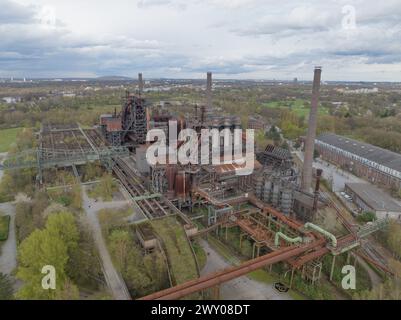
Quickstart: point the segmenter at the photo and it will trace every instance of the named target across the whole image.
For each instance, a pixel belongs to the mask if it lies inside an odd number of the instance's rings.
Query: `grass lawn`
[[[309,113],[310,107],[310,102],[302,100],[303,99],[297,99],[295,100],[273,101],[272,102],[264,103],[263,106],[269,108],[286,108],[293,111],[299,116],[307,116]],[[319,106],[319,114],[328,114],[328,110]]]
[[[201,270],[202,270],[204,266],[205,266],[207,261],[207,257],[204,249],[200,246],[198,242],[195,241],[193,244],[193,248],[196,256],[200,271]]]
[[[4,216],[0,216],[0,241],[4,241],[7,240],[9,231],[10,216],[8,215]]]
[[[7,152],[12,144],[16,141],[17,134],[22,131],[23,128],[13,128],[9,129],[4,129],[0,130],[0,152]]]

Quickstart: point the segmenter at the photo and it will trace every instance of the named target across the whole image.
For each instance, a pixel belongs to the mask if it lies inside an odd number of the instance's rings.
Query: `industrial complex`
[[[363,246],[363,239],[384,227],[390,218],[401,211],[397,205],[390,207],[390,201],[384,200],[386,205],[381,207],[380,201],[370,196],[370,202],[363,201],[363,193],[378,194],[363,187],[351,184],[346,186],[364,209],[388,213],[380,215],[378,220],[362,227],[350,223],[343,211],[321,187],[322,170],[315,170],[312,165],[315,145],[322,157],[374,182],[401,185],[400,156],[375,147],[331,134],[320,135],[316,140],[316,131],[322,67],[315,67],[311,101],[311,109],[303,163],[299,164],[290,150],[268,144],[264,149],[256,151],[252,173],[238,175],[241,165],[235,163],[205,164],[191,163],[185,164],[175,163],[168,157],[167,163],[148,164],[146,153],[153,142],[146,141],[147,134],[153,129],[161,129],[166,135],[168,144],[173,144],[182,130],[192,129],[200,136],[203,129],[215,129],[229,133],[232,142],[235,129],[242,129],[241,119],[235,115],[216,114],[214,110],[212,72],[207,73],[205,101],[201,106],[195,105],[191,117],[180,117],[169,112],[162,112],[147,101],[142,74],[139,74],[136,92],[127,92],[120,110],[111,110],[100,117],[98,125],[92,128],[83,128],[79,124],[63,125],[43,123],[38,133],[38,149],[9,157],[1,166],[6,169],[34,167],[38,169],[38,182],[43,184],[45,177],[44,172],[51,167],[70,167],[79,180],[81,164],[98,161],[113,174],[131,198],[132,207],[142,218],[135,222],[137,235],[146,253],[156,247],[163,239],[156,235],[148,222],[175,216],[185,232],[188,243],[199,237],[204,237],[217,230],[228,230],[236,227],[240,232],[240,240],[247,238],[252,242],[253,258],[241,264],[181,283],[173,279],[170,288],[142,297],[142,299],[179,299],[216,286],[261,268],[282,262],[291,277],[290,288],[295,272],[313,284],[321,278],[323,257],[328,256],[332,257],[330,280],[336,267],[335,261],[338,255],[355,251],[355,255],[363,256],[385,273],[391,272],[382,262],[375,260]],[[342,227],[342,231],[336,234],[315,222],[326,215],[331,215]],[[196,223],[195,208],[208,208],[204,228]],[[264,125],[256,116],[250,123],[251,128],[260,128]],[[217,142],[224,152],[227,147],[225,137]],[[170,132],[170,122],[177,122],[177,132]],[[183,142],[178,141],[178,150]],[[241,154],[246,152],[241,146]]]

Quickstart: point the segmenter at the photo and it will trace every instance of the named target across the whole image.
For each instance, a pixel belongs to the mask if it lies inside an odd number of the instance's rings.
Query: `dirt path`
[[[242,276],[233,280],[226,282],[220,286],[220,296],[222,300],[293,300],[287,293],[280,293],[273,288],[273,284],[267,284],[253,280],[246,276]],[[200,243],[206,252],[207,256],[207,261],[205,266],[201,271],[201,275],[206,275],[231,266],[233,265],[228,262],[220,255],[204,240],[200,240]]]
[[[130,203],[128,201],[104,202],[96,202],[88,197],[87,195],[85,186],[82,187],[83,193],[83,207],[86,212],[88,222],[93,234],[94,240],[102,261],[103,272],[108,286],[113,296],[117,300],[130,300],[131,297],[125,284],[121,276],[114,267],[109,253],[104,239],[102,235],[101,228],[98,218],[97,213],[100,209],[109,208],[120,208],[125,206]]]

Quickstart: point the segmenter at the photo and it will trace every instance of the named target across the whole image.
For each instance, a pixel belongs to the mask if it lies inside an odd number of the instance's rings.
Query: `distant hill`
[[[133,80],[132,78],[123,76],[104,76],[96,78],[97,80],[106,81],[120,81],[129,80]]]

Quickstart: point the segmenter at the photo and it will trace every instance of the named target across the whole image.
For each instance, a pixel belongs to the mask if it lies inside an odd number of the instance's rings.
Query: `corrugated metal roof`
[[[345,137],[330,133],[326,133],[319,136],[316,140],[326,143],[361,157],[387,167],[396,171],[401,172],[401,154],[390,151],[370,144],[365,143]]]
[[[219,174],[235,173],[236,170],[246,169],[246,164],[240,165],[233,163],[231,164],[222,164],[213,166],[216,172]],[[261,164],[255,159],[254,160],[254,170],[257,170],[261,168]]]
[[[383,191],[376,187],[368,183],[346,183],[346,187],[350,189],[370,207],[376,211],[401,212],[401,207],[388,195]]]

